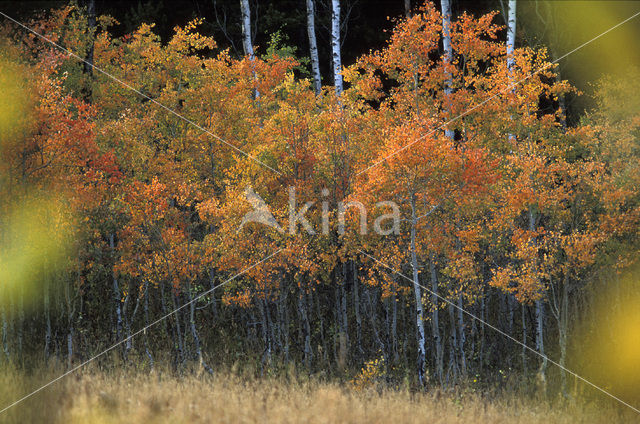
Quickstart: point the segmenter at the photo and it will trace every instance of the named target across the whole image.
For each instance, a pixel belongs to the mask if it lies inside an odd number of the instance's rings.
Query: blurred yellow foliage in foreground
[[[9,158],[12,151],[22,149],[28,122],[31,112],[29,104],[30,93],[28,87],[29,83],[24,73],[24,69],[15,61],[8,60],[6,51],[0,50],[0,161],[0,244],[0,306],[15,296],[20,295],[25,306],[30,306],[46,276],[63,265],[67,254],[68,241],[72,233],[71,220],[67,218],[66,207],[62,197],[54,193],[42,194],[42,190],[24,182],[25,178],[14,168]]]
[[[20,292],[24,295],[24,301],[28,305],[43,278],[63,265],[67,256],[66,248],[71,231],[70,222],[64,216],[60,209],[62,205],[54,199],[38,199],[28,201],[15,206],[9,213],[1,217],[0,228],[2,239],[0,246],[0,280],[2,287],[0,291],[0,302],[4,303],[7,298]]]
[[[596,297],[597,301],[594,315],[599,318],[593,328],[586,328],[576,338],[576,344],[582,347],[579,351],[580,359],[585,365],[585,377],[593,378],[593,382],[632,403],[637,403],[640,399],[640,291],[638,273],[634,272],[621,279],[619,283],[613,284]]]

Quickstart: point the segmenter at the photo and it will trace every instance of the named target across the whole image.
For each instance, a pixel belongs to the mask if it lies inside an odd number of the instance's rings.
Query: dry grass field
[[[406,390],[355,390],[339,384],[288,378],[272,378],[258,379],[241,376],[237,373],[226,373],[213,376],[169,377],[167,373],[144,374],[86,372],[82,374],[70,376],[2,414],[0,422],[17,423],[213,423],[450,423],[598,423],[637,422],[638,416],[631,410],[617,409],[609,406],[569,403],[554,405],[529,399],[498,397],[489,400],[473,394],[412,393]],[[23,378],[9,372],[0,376],[0,400],[3,406],[50,376]]]

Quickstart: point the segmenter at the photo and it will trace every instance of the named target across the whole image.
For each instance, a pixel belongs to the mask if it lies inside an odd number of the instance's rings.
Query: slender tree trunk
[[[390,333],[390,341],[392,349],[394,364],[397,364],[399,361],[398,342],[397,337],[398,307],[398,303],[397,294],[394,286],[393,293],[391,298],[392,306],[392,317]]]
[[[242,26],[243,46],[245,55],[248,56],[253,66],[255,65],[255,57],[254,53],[252,40],[251,21],[251,14],[250,9],[249,0],[240,0],[242,21]],[[254,91],[254,96],[256,99],[260,96],[259,92],[256,88]],[[253,73],[254,80],[257,80],[257,76],[254,68]]]
[[[508,5],[507,34],[507,44],[506,48],[507,60],[507,66],[510,71],[514,64],[514,57],[513,57],[516,35],[516,0],[509,0]]]
[[[264,298],[258,300],[259,304],[259,309],[261,314],[263,339],[264,347],[261,364],[262,369],[261,374],[264,372],[265,367],[269,368],[271,363],[272,347],[272,341],[270,328],[269,315],[268,305],[266,296],[265,292]]]
[[[566,97],[565,93],[560,93],[558,96],[558,103],[560,114],[560,122],[562,127],[565,132],[567,128],[566,113],[567,115],[566,102]],[[562,81],[561,76],[561,72],[559,68],[556,71],[556,82],[560,83]]]
[[[287,305],[288,287],[283,278],[280,278],[280,294],[277,301],[278,311],[278,317],[279,325],[278,325],[280,337],[280,346],[284,360],[287,364],[289,361],[289,318]]]
[[[131,327],[138,309],[139,305],[140,295],[137,296],[136,303],[132,312],[130,316],[127,315],[128,310],[128,306],[131,299],[131,294],[127,294],[124,302],[123,309],[123,319],[125,334],[126,341],[123,347],[123,357],[125,362],[127,362],[129,353],[133,347],[133,339],[131,336]]]
[[[527,333],[526,314],[525,312],[526,308],[524,304],[521,305],[522,333],[522,344],[523,344],[521,353],[523,366],[523,372],[526,377],[528,372],[526,355],[527,337]]]
[[[313,79],[314,92],[319,95],[321,91],[321,78],[316,35],[315,30],[315,11],[314,0],[306,0],[307,22],[307,28],[310,50],[310,56]]]
[[[567,342],[568,330],[568,290],[569,282],[568,273],[565,273],[565,277],[562,285],[560,297],[561,296],[558,314],[559,315],[558,324],[560,355],[559,363],[561,367],[561,391],[564,396],[568,396],[567,387],[567,380],[565,368],[566,366]]]
[[[59,331],[61,335],[64,330],[63,330],[60,323],[64,318],[64,314],[66,310],[65,295],[63,292],[61,296],[57,296],[58,302],[58,308],[57,308],[60,312],[60,316],[58,321],[58,325],[53,328],[55,328],[54,333],[54,340],[56,340],[58,357],[58,362],[62,364],[64,361],[64,339],[61,339],[59,342],[57,338]]]
[[[133,347],[134,340],[131,336],[132,332],[132,326],[135,321],[136,316],[140,306],[141,294],[138,292],[136,299],[136,303],[133,311],[127,325],[127,341],[126,345],[129,352]]]
[[[16,323],[16,313],[15,300],[12,293],[8,297],[8,324],[7,335],[9,347],[15,361],[17,361],[19,358],[16,351],[16,345],[15,341],[16,329],[15,327]]]
[[[149,290],[149,283],[145,281],[144,307],[143,305],[144,310],[145,322],[145,327],[148,327],[150,322],[149,317],[149,299],[150,295]],[[145,353],[149,360],[150,368],[153,368],[154,364],[154,360],[150,350],[149,341],[148,335],[145,329],[144,333]]]
[[[7,361],[9,361],[10,356],[8,338],[8,323],[6,311],[5,307],[0,303],[0,308],[2,316],[2,345],[4,354]]]
[[[112,269],[112,280],[113,296],[115,307],[116,329],[116,340],[120,341],[121,339],[123,323],[121,305],[121,295],[117,278],[115,273]],[[115,250],[114,235],[110,233],[109,239],[109,243],[111,252],[115,261]]]
[[[451,370],[453,373],[453,378],[451,381],[447,375],[447,382],[453,381],[457,381],[459,373],[459,364],[457,363],[457,359],[456,354],[458,347],[456,324],[454,314],[454,308],[452,304],[448,303],[447,307],[449,316],[450,332],[449,343],[450,347],[449,352],[449,370],[448,375]]]
[[[70,322],[69,324],[67,336],[67,356],[68,368],[71,368],[73,361],[73,334],[74,332],[73,323]]]
[[[311,339],[311,331],[308,313],[308,308],[307,295],[304,288],[300,288],[300,294],[298,300],[298,307],[301,320],[303,324],[304,341],[304,356],[305,364],[309,372],[311,371],[312,358]]]
[[[547,359],[544,352],[544,306],[543,299],[541,298],[535,301],[536,334],[536,349],[542,357],[542,359],[537,376],[537,384],[543,395],[546,394],[546,377]],[[536,220],[534,212],[532,208],[529,208],[529,229],[532,233],[536,228]]]
[[[215,277],[213,269],[210,269],[209,272],[210,289],[211,293],[211,311],[214,319],[214,321],[217,316],[217,304],[215,296],[215,282],[214,277]]]
[[[391,338],[391,320],[392,318],[391,305],[389,297],[381,297],[382,304],[385,312],[385,324],[384,341],[386,349],[385,354],[384,353],[386,364],[392,364],[390,359],[392,356],[393,342]],[[425,349],[426,352],[426,346]]]
[[[412,193],[411,198],[411,210],[412,210],[410,239],[411,261],[414,294],[416,306],[416,317],[417,339],[418,348],[417,369],[419,383],[423,388],[425,385],[425,373],[426,363],[425,340],[424,317],[424,312],[422,300],[422,293],[419,281],[419,273],[416,248],[416,230],[417,220],[415,206],[415,197]]]
[[[308,291],[308,298],[309,310],[313,310],[313,306],[315,301],[315,309],[317,313],[317,323],[318,333],[320,337],[320,341],[322,350],[318,352],[320,356],[324,363],[324,367],[329,367],[329,347],[327,343],[327,339],[325,329],[324,318],[322,312],[322,308],[320,302],[320,296],[317,294],[314,296],[315,291]]]
[[[463,299],[461,293],[458,297],[458,306],[457,310],[458,314],[458,329],[459,333],[458,338],[458,348],[460,359],[460,366],[463,379],[466,376],[467,372],[467,362],[465,350],[465,344],[466,340],[463,307]]]
[[[18,298],[17,335],[17,344],[16,349],[18,357],[22,358],[23,354],[24,323],[25,322],[24,303],[24,288],[22,285],[19,289]]]
[[[84,72],[88,75],[93,76],[94,49],[94,41],[93,41],[95,33],[96,25],[95,0],[86,0],[87,10],[87,25],[89,33],[90,38],[90,42],[85,59],[84,66]]]
[[[404,5],[405,15],[407,18],[411,16],[411,0],[404,0]]]
[[[269,331],[269,335],[271,344],[271,351],[272,355],[279,351],[282,352],[280,340],[279,327],[279,319],[277,307],[277,302],[267,301],[266,307],[267,317],[267,322]],[[271,305],[275,306],[275,320],[272,316],[272,311],[273,307]]]
[[[507,324],[507,331],[509,335],[513,334],[513,328],[515,312],[516,304],[516,300],[512,294],[507,293],[506,299],[507,303],[507,309],[508,313],[507,318],[508,319]]]
[[[386,349],[379,332],[376,317],[377,317],[376,310],[376,302],[374,298],[371,294],[374,289],[370,289],[365,292],[365,296],[368,310],[369,310],[368,316],[369,316],[371,327],[371,331],[373,335],[374,340],[377,345],[379,350],[384,353]]]
[[[92,101],[92,83],[94,59],[94,51],[96,27],[95,0],[86,0],[87,24],[87,30],[89,42],[83,64],[83,71],[87,77],[81,90],[84,100],[90,104]]]
[[[475,319],[471,319],[470,322],[471,329],[470,334],[470,339],[471,341],[469,349],[470,351],[468,356],[473,359],[476,358],[476,346],[479,338],[478,335],[479,335],[477,323]],[[478,305],[477,304],[473,307],[475,316],[480,316]],[[481,294],[478,296],[482,296],[482,292]]]
[[[290,311],[287,306],[286,297],[283,301],[283,315],[284,319],[283,322],[285,343],[284,348],[284,358],[286,363],[290,363],[291,337],[290,332],[291,324]]]
[[[514,331],[514,319],[517,303],[515,297],[510,293],[505,293],[506,297],[507,315],[506,331],[508,335],[513,335]],[[514,355],[510,352],[506,353],[508,357],[507,362],[510,368],[512,365],[512,361],[514,361]]]
[[[208,372],[212,375],[213,372],[209,366],[205,362],[202,355],[200,338],[196,328],[195,317],[196,302],[193,302],[193,297],[191,291],[191,284],[189,284],[187,288],[187,292],[188,300],[190,306],[189,313],[189,321],[191,334],[194,342],[195,347],[196,359],[200,365],[202,367]]]
[[[45,340],[44,355],[45,361],[49,359],[50,354],[50,350],[52,331],[51,325],[50,310],[49,285],[45,283],[44,290],[44,303],[45,325]]]
[[[486,297],[487,295],[485,290],[483,290],[480,299],[480,305],[481,309],[480,314],[482,320],[480,326],[480,344],[479,348],[480,368],[480,372],[482,372],[484,366],[485,360],[485,333],[486,311]]]
[[[191,351],[190,345],[188,342],[188,337],[190,333],[189,328],[189,308],[183,308],[179,313],[182,317],[180,322],[184,324],[181,330],[183,339],[184,359],[185,365],[189,359],[194,358],[194,356]],[[187,296],[186,291],[182,291],[176,298],[178,303],[178,307],[180,307],[187,304]]]
[[[69,368],[72,366],[74,353],[73,348],[74,322],[74,314],[73,301],[71,293],[71,284],[72,283],[68,282],[65,287],[65,296],[67,311],[67,363]]]
[[[175,343],[174,345],[175,337],[175,332],[174,328],[170,324],[170,318],[162,321],[163,326],[166,334],[171,342],[171,347],[175,349]],[[165,285],[164,281],[159,283],[161,296],[160,299],[160,304],[163,316],[168,313],[167,306],[167,301],[165,293]]]
[[[449,0],[441,0],[442,17],[443,21],[442,24],[444,56],[445,69],[450,66],[453,56],[451,38],[451,9]],[[444,89],[446,101],[449,101],[452,93],[452,80],[450,72],[445,70],[447,77]],[[445,135],[453,140],[454,138],[454,131],[446,128]]]
[[[362,321],[360,311],[359,281],[357,270],[357,265],[355,260],[351,262],[352,266],[353,280],[353,293],[354,311],[356,323],[356,338],[357,350],[358,354],[357,361],[359,361],[364,357],[364,352],[362,346]]]
[[[254,54],[251,31],[251,14],[250,9],[249,0],[240,0],[241,10],[242,26],[243,46],[245,55],[248,56],[252,61],[254,58]]]
[[[341,325],[341,342],[345,345],[342,347],[345,360],[345,365],[348,360],[350,343],[349,342],[349,330],[348,325],[347,306],[347,302],[346,287],[348,276],[348,265],[346,261],[343,261],[342,266],[342,281],[340,285],[340,293],[341,299],[340,303]]]
[[[438,292],[438,283],[435,265],[435,257],[432,253],[430,260],[431,290],[432,311],[431,315],[433,344],[435,349],[435,373],[440,385],[443,381],[443,349],[439,326]]]
[[[544,395],[546,392],[546,377],[547,359],[544,352],[544,302],[540,299],[535,302],[536,331],[536,349],[542,356],[542,360],[539,368],[537,377],[538,381],[538,385]]]
[[[340,0],[332,0],[331,38],[332,54],[332,64],[333,66],[335,93],[340,96],[343,90],[341,55],[340,12]]]
[[[344,372],[346,370],[347,362],[347,345],[346,341],[347,339],[342,312],[343,308],[342,306],[343,302],[342,290],[343,283],[339,282],[338,269],[336,266],[333,273],[334,277],[334,288],[335,300],[334,315],[337,331],[335,335],[334,346],[334,355],[336,359],[336,363],[340,372]]]
[[[507,32],[507,44],[506,48],[507,60],[507,65],[510,76],[515,62],[513,54],[514,52],[516,33],[516,0],[509,0],[508,5]],[[508,134],[509,141],[514,141],[514,134]],[[516,90],[514,88],[512,91]]]
[[[177,367],[181,366],[185,361],[185,352],[182,334],[182,330],[180,320],[180,316],[179,312],[174,314],[175,320],[175,326],[176,330],[175,337],[175,342],[177,349]],[[175,293],[172,293],[172,307],[175,311],[178,307],[176,299],[177,297]]]
[[[407,357],[407,347],[409,344],[409,332],[405,330],[400,332],[402,336],[402,350],[401,348],[402,356],[402,362],[405,366],[409,367],[409,361]],[[400,322],[404,324],[402,329],[406,329],[406,323],[410,321],[407,318],[408,308],[404,306],[400,310]]]

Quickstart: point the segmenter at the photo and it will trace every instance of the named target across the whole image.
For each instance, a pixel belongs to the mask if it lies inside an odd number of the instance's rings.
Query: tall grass
[[[453,394],[436,391],[417,393],[404,389],[373,389],[355,390],[350,386],[289,375],[276,378],[256,378],[236,372],[225,372],[210,376],[205,374],[182,377],[166,372],[139,373],[134,371],[108,372],[86,371],[69,377],[0,415],[0,422],[17,423],[205,423],[213,422],[228,423],[338,423],[470,423],[594,423],[637,422],[639,417],[632,411],[615,407],[566,401],[556,404],[514,396],[502,395],[491,399],[469,392]],[[0,375],[0,408],[52,377],[52,372],[24,375],[9,371]]]
[[[19,403],[0,414],[0,423],[33,423],[62,422],[65,414],[72,406],[72,400],[67,394],[69,385],[73,383],[73,379],[61,381],[35,394],[26,401]],[[61,374],[65,370],[52,368],[40,368],[23,371],[18,371],[14,368],[6,365],[0,366],[0,411],[22,397],[49,382]]]

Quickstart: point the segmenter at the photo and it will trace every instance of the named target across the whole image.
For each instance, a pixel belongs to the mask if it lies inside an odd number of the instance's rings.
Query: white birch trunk
[[[245,55],[249,57],[253,68],[255,58],[252,41],[251,30],[251,16],[250,9],[249,0],[240,0],[242,20],[242,25],[243,47]],[[254,96],[257,100],[260,96],[258,90],[254,89]],[[254,80],[257,79],[255,68],[252,72]]]
[[[321,77],[319,65],[319,61],[317,43],[315,29],[315,13],[314,0],[306,0],[307,20],[307,28],[310,50],[310,56],[312,69],[314,92],[319,95],[321,91]]]
[[[193,301],[192,290],[191,284],[189,284],[186,291],[190,305],[189,314],[189,321],[191,333],[193,339],[195,350],[196,358],[200,366],[210,374],[213,374],[213,370],[208,366],[204,360],[202,353],[200,340],[195,321],[195,316],[196,302]],[[147,354],[150,356],[147,349]]]
[[[442,25],[443,39],[444,57],[445,67],[448,67],[453,57],[451,39],[451,9],[449,0],[441,0],[442,16]],[[447,101],[450,99],[452,92],[452,79],[450,73],[446,71],[447,75],[444,89]],[[453,140],[454,137],[454,131],[446,128],[445,135]]]
[[[343,90],[343,81],[341,73],[342,68],[341,61],[341,50],[340,27],[340,0],[332,0],[332,31],[331,35],[332,57],[334,76],[334,84],[336,93],[339,97]]]
[[[431,318],[432,324],[432,334],[435,351],[435,374],[440,384],[443,384],[443,349],[439,326],[438,291],[438,283],[435,265],[435,257],[433,254],[430,259],[431,288],[432,296],[431,294],[432,308]]]
[[[244,52],[252,61],[254,58],[254,54],[251,36],[251,18],[250,11],[249,0],[240,0],[242,19],[242,28],[243,44]]]
[[[435,363],[436,376],[441,385],[443,381],[443,348],[439,328],[438,303],[438,285],[433,255],[430,261],[430,269],[432,285],[432,333],[435,350]],[[447,69],[451,63],[453,56],[451,37],[451,8],[449,0],[441,0],[443,44],[444,54],[443,58],[446,76],[444,89],[446,101],[449,101],[452,93],[452,79],[451,74]],[[453,140],[455,135],[453,130],[445,129],[445,136]],[[455,327],[451,331],[456,332]]]
[[[425,342],[424,313],[421,288],[419,284],[419,279],[417,258],[416,249],[416,224],[417,220],[415,210],[415,196],[411,195],[412,218],[411,223],[411,237],[410,241],[411,255],[411,263],[413,275],[413,279],[414,293],[416,305],[416,322],[417,332],[418,352],[417,369],[419,382],[423,388],[425,384],[424,377],[426,361]]]
[[[507,60],[507,65],[510,75],[512,72],[512,68],[514,64],[514,55],[513,57],[515,43],[516,31],[516,0],[509,0],[508,7],[507,30],[507,44],[506,48]],[[514,141],[514,134],[508,134],[509,141]],[[511,76],[509,81],[511,84]]]
[[[507,34],[507,45],[506,49],[507,59],[507,64],[509,71],[514,64],[514,60],[513,55],[515,43],[516,31],[516,0],[509,0],[508,7]]]

